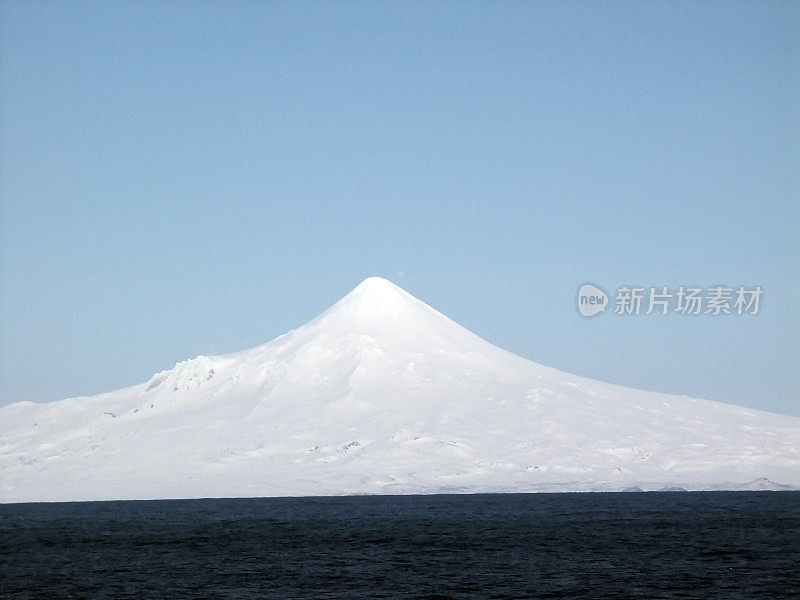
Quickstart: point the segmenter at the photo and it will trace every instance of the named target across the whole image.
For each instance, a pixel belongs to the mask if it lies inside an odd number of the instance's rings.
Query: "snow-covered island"
[[[404,493],[757,489],[797,489],[800,484],[800,419],[706,400],[636,390],[573,375],[535,363],[495,347],[383,278],[369,278],[320,316],[262,346],[232,354],[187,360],[139,385],[104,394],[43,404],[26,402],[0,407],[0,502]]]

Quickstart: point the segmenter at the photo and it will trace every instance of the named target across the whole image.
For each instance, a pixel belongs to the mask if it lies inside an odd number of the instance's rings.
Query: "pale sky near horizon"
[[[0,7],[0,402],[45,401],[103,392],[138,383],[186,358],[250,348],[307,322],[372,274],[386,277],[482,337],[525,358],[577,374],[638,388],[701,397],[800,416],[800,4],[793,2],[273,2],[0,2]],[[762,286],[758,315],[616,315],[579,316],[576,292],[587,281],[613,294],[618,287]]]

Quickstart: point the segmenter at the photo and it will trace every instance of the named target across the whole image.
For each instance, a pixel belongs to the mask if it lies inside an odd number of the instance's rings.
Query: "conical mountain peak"
[[[405,346],[412,345],[417,348],[474,348],[476,344],[485,342],[444,315],[388,280],[378,277],[369,277],[318,317],[303,327],[304,335],[316,335],[347,334],[364,335],[392,346],[399,343]]]
[[[351,326],[367,325],[391,327],[402,321],[406,326],[411,321],[416,321],[431,313],[438,313],[398,286],[387,280],[379,277],[368,277],[321,316],[329,320],[333,317],[344,320]]]
[[[390,281],[381,277],[373,276],[365,279],[355,288],[351,292],[347,297],[354,296],[358,296],[361,301],[365,301],[373,303],[384,304],[409,300],[414,298],[404,290]]]

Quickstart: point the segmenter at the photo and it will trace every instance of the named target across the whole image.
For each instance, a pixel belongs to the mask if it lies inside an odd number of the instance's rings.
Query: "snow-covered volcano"
[[[800,419],[704,400],[635,390],[584,378],[539,365],[491,345],[386,280],[371,277],[313,321],[255,349],[214,357],[199,356],[153,376],[147,383],[104,394],[44,404],[23,402],[0,408],[0,502],[100,499],[406,493],[461,491],[558,491],[650,489],[679,486],[688,489],[759,489],[800,485]]]

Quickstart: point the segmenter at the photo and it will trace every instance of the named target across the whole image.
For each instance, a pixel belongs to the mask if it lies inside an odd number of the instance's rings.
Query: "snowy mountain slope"
[[[370,277],[328,310],[305,325],[254,349],[216,357],[199,356],[155,375],[144,384],[96,396],[43,404],[19,403],[0,408],[0,502],[23,501],[461,491],[544,491],[650,489],[678,486],[688,489],[727,489],[800,484],[800,419],[703,400],[635,390],[575,376],[533,363],[489,344],[386,280]]]

